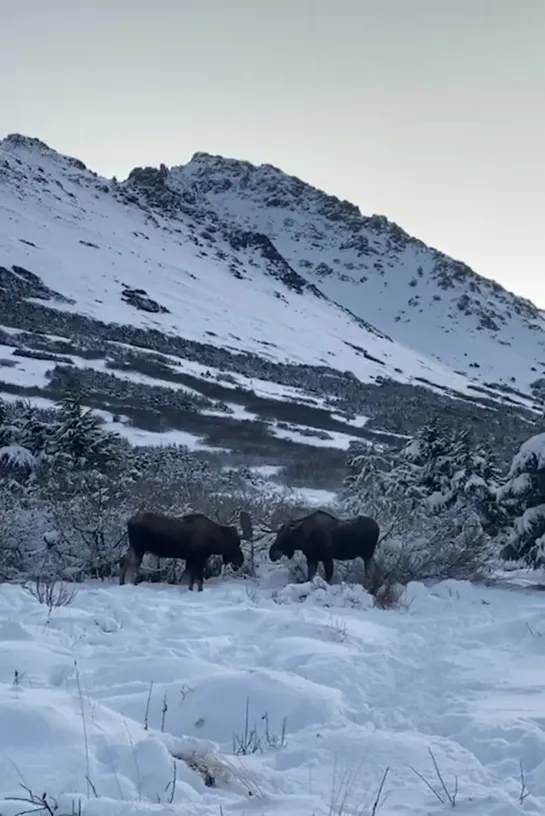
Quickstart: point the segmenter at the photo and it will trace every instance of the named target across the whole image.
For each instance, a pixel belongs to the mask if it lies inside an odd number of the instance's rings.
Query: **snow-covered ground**
[[[10,364],[0,368],[0,399],[13,402],[21,396],[2,392],[2,383],[18,386],[44,388],[48,385],[53,361],[16,356],[14,347],[0,344],[0,360]],[[112,418],[112,413],[93,408],[94,413],[101,415],[109,429],[125,436],[133,444],[184,445],[193,450],[226,450],[218,447],[213,448],[203,443],[203,438],[187,432],[177,430],[154,432],[132,427],[125,416],[119,421]],[[243,388],[259,397],[269,398],[282,402],[290,402],[325,409],[325,399],[308,394],[300,389],[237,374],[231,374],[231,381],[221,381],[222,387],[229,389]],[[276,427],[278,423],[272,423],[271,435],[313,446],[347,449],[352,441],[365,441],[360,437],[337,431],[327,431],[328,438],[324,439],[308,434],[314,430],[307,425],[290,424],[290,429]],[[117,379],[150,386],[160,386],[194,395],[199,392],[188,386],[137,372],[116,370],[115,375]],[[220,379],[223,373],[218,369],[208,368],[179,358],[170,357],[174,371],[202,378],[204,374]],[[77,368],[91,369],[100,372],[113,373],[107,367],[104,360],[88,360],[74,354],[65,356]],[[261,418],[237,403],[227,402],[231,418],[253,422]],[[368,421],[368,417],[358,416],[353,420],[347,420],[340,415],[332,414],[332,418],[354,428],[362,428]],[[55,407],[54,401],[32,396],[32,403],[37,407]],[[226,413],[222,410],[200,409],[202,415],[225,417]]]
[[[149,813],[191,816],[269,816],[440,814],[451,811],[447,796],[456,794],[456,812],[499,816],[545,812],[545,599],[542,595],[445,582],[432,588],[410,584],[400,611],[377,610],[360,587],[286,584],[282,568],[261,589],[245,582],[208,581],[203,593],[189,593],[186,587],[83,585],[70,605],[49,611],[19,586],[0,586],[0,812],[5,816],[38,809],[9,797],[27,797],[23,786],[59,806],[57,813],[108,816]],[[372,807],[387,768],[388,772],[376,812]],[[433,755],[448,794],[438,780]]]
[[[332,431],[322,432],[328,435],[326,438],[305,434],[304,431],[312,433],[313,429],[308,426],[296,425],[290,422],[291,428],[283,428],[276,425],[271,428],[272,434],[278,438],[288,439],[292,441],[317,447],[332,447],[345,450],[348,450],[351,442],[358,442],[365,445],[366,440],[340,432]]]

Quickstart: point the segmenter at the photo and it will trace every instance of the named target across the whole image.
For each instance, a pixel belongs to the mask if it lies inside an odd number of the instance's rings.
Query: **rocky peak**
[[[45,143],[36,137],[32,137],[17,133],[10,133],[0,143],[7,148],[23,148],[29,150],[35,150],[43,153],[56,154],[56,151],[51,148]]]
[[[201,217],[206,214],[210,219],[215,220],[215,213],[206,211],[199,203],[199,197],[190,186],[181,189],[169,184],[170,172],[165,164],[160,164],[159,168],[149,166],[132,168],[126,180],[122,183],[120,191],[123,198],[128,201],[134,203],[138,200],[153,209],[158,210],[168,217],[176,217],[182,215],[194,217]]]
[[[289,175],[270,164],[255,165],[250,162],[197,152],[187,164],[171,168],[172,182],[178,185],[194,185],[204,194],[220,194],[228,191],[243,195],[259,206],[279,208],[312,210],[318,205],[326,217],[334,217],[338,210],[343,216],[362,217],[358,207],[348,202],[322,192],[295,176]]]
[[[457,290],[456,298],[467,291],[468,304],[462,302],[457,307],[465,312],[477,312],[483,328],[497,332],[504,319],[498,318],[498,311],[485,306],[481,301],[496,297],[515,312],[531,320],[540,319],[539,309],[523,298],[516,298],[495,282],[482,278],[464,263],[451,258],[407,233],[402,227],[381,214],[363,215],[356,205],[324,192],[270,164],[255,165],[249,162],[198,151],[187,164],[171,168],[166,183],[170,188],[192,194],[198,200],[217,210],[221,217],[241,226],[262,232],[274,224],[278,235],[292,234],[298,242],[301,235],[301,215],[305,218],[306,237],[310,237],[316,248],[323,248],[336,235],[339,251],[353,251],[364,275],[369,275],[366,262],[383,275],[385,266],[409,263],[408,258],[416,258],[414,286],[422,275],[441,291]],[[426,270],[423,274],[421,263]]]
[[[85,164],[79,159],[61,154],[36,137],[32,137],[17,133],[7,135],[0,143],[0,151],[9,156],[13,156],[16,163],[20,165],[24,164],[30,168],[38,166],[43,174],[48,162],[53,166],[73,172],[74,169],[85,172],[96,179],[98,174],[88,170]]]
[[[397,249],[411,242],[421,243],[407,234],[400,226],[381,215],[374,214],[370,217],[363,215],[357,205],[320,190],[296,176],[285,173],[277,167],[267,163],[256,165],[250,162],[197,151],[187,164],[172,167],[169,174],[168,185],[177,190],[192,190],[196,196],[203,197],[211,204],[223,203],[228,198],[241,198],[253,207],[262,210],[283,210],[287,213],[305,214],[309,219],[315,219],[326,228],[332,228],[355,235],[386,236]]]

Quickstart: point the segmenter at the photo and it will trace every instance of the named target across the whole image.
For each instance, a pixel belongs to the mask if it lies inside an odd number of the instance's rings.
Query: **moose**
[[[120,577],[120,584],[124,585],[126,578],[135,584],[144,555],[148,552],[160,558],[185,559],[189,580],[189,590],[193,591],[195,581],[199,592],[203,590],[204,572],[208,559],[214,555],[221,556],[224,565],[231,564],[237,572],[244,564],[244,557],[241,547],[241,538],[236,527],[231,525],[218,523],[202,513],[190,513],[180,517],[172,517],[152,512],[139,511],[128,520],[127,527],[129,546],[127,551],[121,560]],[[251,521],[247,513],[241,511],[240,518],[244,537],[252,537]]]
[[[323,563],[326,581],[331,584],[334,568],[334,559],[343,560],[352,560],[360,556],[364,562],[366,580],[369,576],[370,569],[374,566],[373,557],[379,540],[380,528],[377,522],[370,517],[359,515],[350,519],[343,520],[323,510],[316,510],[301,518],[286,522],[278,529],[276,537],[269,550],[269,559],[275,563],[283,556],[293,558],[296,549],[302,551],[307,558],[308,580],[312,581],[316,574],[319,562]]]

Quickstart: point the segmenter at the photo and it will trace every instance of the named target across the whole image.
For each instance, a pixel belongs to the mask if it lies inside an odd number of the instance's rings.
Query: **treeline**
[[[196,509],[226,523],[242,508],[251,514],[255,530],[269,531],[296,511],[288,495],[282,496],[252,470],[243,467],[227,469],[212,464],[182,446],[133,446],[123,437],[108,430],[103,421],[83,404],[81,395],[72,390],[52,409],[43,411],[24,401],[0,402],[0,581],[55,577],[70,580],[117,575],[117,563],[126,546],[126,519],[140,507],[177,515]],[[383,572],[390,581],[447,577],[475,578],[501,557],[522,560],[533,567],[541,563],[545,538],[545,433],[533,437],[523,444],[505,473],[491,452],[469,432],[451,428],[446,418],[423,426],[407,446],[396,452],[377,446],[362,445],[349,450],[345,482],[339,485],[339,510],[346,513],[363,512],[378,518],[384,536],[379,558]],[[260,561],[265,562],[268,542],[265,533],[262,540],[250,543],[245,571],[255,573]],[[154,576],[162,579],[175,574],[170,564],[154,566]],[[337,573],[346,578],[352,568],[339,565]]]

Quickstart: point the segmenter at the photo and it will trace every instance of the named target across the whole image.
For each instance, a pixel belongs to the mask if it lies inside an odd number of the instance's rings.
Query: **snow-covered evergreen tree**
[[[490,553],[488,531],[492,514],[487,505],[495,503],[494,485],[489,482],[495,475],[495,469],[484,451],[472,448],[471,435],[457,433],[435,422],[424,426],[406,446],[396,453],[369,447],[351,450],[347,463],[348,473],[344,481],[343,505],[347,512],[368,514],[376,518],[389,544],[380,548],[381,557],[396,565],[398,578],[442,576],[460,577],[475,574],[486,562]]]
[[[453,482],[454,477],[459,468],[460,461],[464,456],[466,435],[444,426],[438,419],[422,427],[401,453],[401,459],[410,462],[413,466],[417,490],[428,511],[437,513],[452,506],[456,500],[456,492]]]
[[[10,423],[9,418],[9,409],[8,404],[4,400],[0,399],[0,447],[2,447],[11,440],[9,436],[10,431],[9,430]]]
[[[32,482],[40,451],[38,445],[33,445],[25,432],[25,406],[22,402],[8,403],[0,400],[0,580],[10,580],[24,577],[28,572],[37,549],[39,549],[40,532],[45,529],[45,518],[38,497],[33,493]]]
[[[410,442],[397,452],[387,452],[376,447],[366,447],[349,455],[347,463],[348,473],[344,483],[345,489],[353,496],[376,494],[376,501],[384,500],[390,505],[392,498],[405,500],[412,508],[422,505],[426,513],[438,513],[453,506],[469,477],[470,463],[468,438],[466,434],[456,433],[436,420],[422,427]]]
[[[414,467],[415,492],[418,492],[427,512],[440,514],[446,510],[459,510],[461,514],[468,511],[478,516],[483,527],[489,535],[496,535],[502,523],[502,513],[496,501],[496,493],[500,480],[500,472],[492,452],[477,444],[470,430],[454,430],[437,420],[422,428],[400,454],[401,461],[408,460]]]
[[[38,459],[43,456],[47,448],[49,440],[53,430],[51,422],[48,423],[36,408],[27,400],[16,403],[20,432],[20,442],[27,449]]]
[[[60,466],[78,470],[96,470],[103,472],[114,469],[122,462],[127,446],[119,434],[104,430],[101,421],[90,409],[83,406],[81,395],[76,392],[69,392],[61,401],[58,410],[58,418],[48,440],[47,452],[50,460],[55,459]]]
[[[497,493],[501,480],[501,472],[492,452],[475,443],[471,436],[467,435],[462,444],[456,451],[454,458],[455,469],[451,481],[452,496],[454,500],[454,505],[462,508],[467,507],[476,513],[485,533],[493,538],[497,536],[506,523],[506,515],[504,509],[497,500]]]
[[[537,566],[545,562],[545,432],[533,436],[523,443],[514,457],[505,483],[498,491],[498,502],[512,521],[512,530],[504,554],[508,558],[516,559],[523,558],[529,565]]]
[[[50,528],[46,537],[50,568],[64,575],[107,575],[119,554],[119,547],[127,517],[133,510],[131,499],[131,488],[134,478],[131,467],[129,444],[119,435],[104,428],[99,418],[83,405],[81,395],[71,391],[63,399],[53,415],[51,426],[44,433],[35,423],[27,425],[27,434],[46,440],[36,477],[37,487],[46,512],[50,520]]]
[[[23,422],[22,404],[10,405],[4,401],[0,401],[0,477],[4,482],[3,488],[16,489],[27,484],[36,465],[38,450],[30,444],[30,440],[24,435]]]

